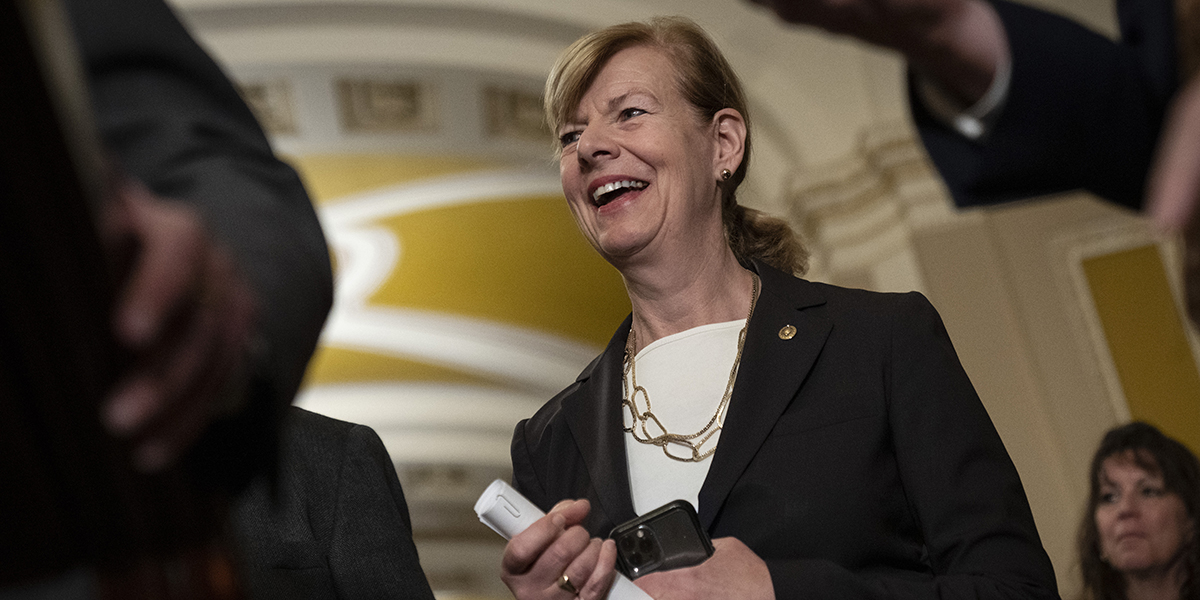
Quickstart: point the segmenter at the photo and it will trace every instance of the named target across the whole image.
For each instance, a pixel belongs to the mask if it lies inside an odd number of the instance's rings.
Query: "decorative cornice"
[[[238,86],[242,96],[265,131],[271,135],[290,135],[298,133],[298,129],[290,82],[285,79],[273,79],[269,81],[246,82]]]
[[[483,88],[485,131],[488,136],[499,138],[510,138],[527,141],[544,142],[549,149],[550,133],[545,124],[542,99],[540,94],[519,88],[488,85]]]
[[[856,149],[850,154],[825,164],[803,169],[795,175],[787,195],[792,217],[820,265],[820,270],[833,280],[844,274],[859,273],[909,250],[909,232],[913,227],[946,220],[952,215],[946,192],[908,123],[887,122],[873,125],[861,130]]]
[[[337,93],[342,126],[346,131],[359,133],[432,131],[438,127],[434,101],[429,86],[414,80],[388,80],[357,78],[344,78],[337,81]]]

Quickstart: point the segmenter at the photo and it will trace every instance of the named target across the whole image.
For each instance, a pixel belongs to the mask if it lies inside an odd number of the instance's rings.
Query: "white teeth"
[[[594,201],[599,201],[600,197],[621,188],[641,189],[647,186],[646,182],[625,180],[623,181],[612,182],[599,187],[593,193],[593,197]]]

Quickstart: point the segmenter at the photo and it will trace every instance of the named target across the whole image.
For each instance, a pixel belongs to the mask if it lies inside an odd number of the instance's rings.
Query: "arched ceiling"
[[[763,10],[746,2],[726,0],[595,0],[590,2],[523,0],[173,0],[173,4],[214,55],[228,66],[369,64],[477,70],[537,81],[543,79],[560,50],[585,31],[622,21],[643,19],[662,14],[680,14],[693,18],[713,34],[744,81],[750,95],[757,136],[756,168],[752,171],[746,200],[760,208],[777,209],[791,174],[845,155],[855,147],[858,132],[872,124],[907,119],[902,63],[893,55],[814,30],[785,25]],[[1106,31],[1113,30],[1111,0],[1041,0],[1035,3],[1068,14]]]

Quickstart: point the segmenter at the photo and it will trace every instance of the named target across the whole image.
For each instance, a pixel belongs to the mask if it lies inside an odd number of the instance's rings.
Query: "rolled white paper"
[[[546,514],[504,481],[497,479],[489,485],[477,501],[474,508],[481,522],[498,533],[506,539],[510,539]],[[606,596],[606,600],[654,600],[649,595],[635,585],[621,573],[617,573],[614,582]]]

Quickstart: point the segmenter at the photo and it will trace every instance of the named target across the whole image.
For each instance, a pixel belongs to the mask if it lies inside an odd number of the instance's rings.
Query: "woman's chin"
[[[603,240],[596,246],[600,254],[607,262],[618,268],[628,265],[637,260],[643,254],[646,244],[631,240],[623,240],[619,241],[609,240]]]
[[[1148,557],[1137,554],[1126,554],[1126,555],[1114,557],[1110,559],[1110,565],[1117,571],[1121,573],[1132,574],[1143,574],[1159,570],[1164,565],[1157,565]]]

